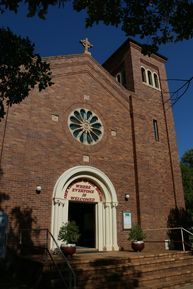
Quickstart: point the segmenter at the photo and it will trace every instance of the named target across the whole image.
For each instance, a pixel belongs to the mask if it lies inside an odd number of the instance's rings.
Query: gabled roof
[[[87,73],[108,91],[117,98],[128,101],[131,92],[125,88],[119,83],[116,80],[108,71],[104,68],[91,56],[87,54],[82,53],[82,54],[62,56],[53,56],[44,58],[50,65],[53,72],[53,82],[55,77],[63,77],[69,74],[73,75],[73,73]]]

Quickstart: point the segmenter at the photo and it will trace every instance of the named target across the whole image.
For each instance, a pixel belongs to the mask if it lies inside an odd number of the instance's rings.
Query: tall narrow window
[[[146,83],[147,81],[146,76],[146,72],[144,67],[141,67],[141,73],[142,81]]]
[[[116,74],[116,78],[117,82],[121,83],[122,85],[122,73],[120,72]]]
[[[154,137],[156,141],[159,141],[159,136],[158,125],[157,120],[153,119],[153,127]]]
[[[153,85],[152,74],[152,73],[149,69],[148,72],[148,84],[152,86]]]
[[[159,83],[158,75],[155,73],[153,73],[154,83],[155,87],[159,89],[160,88]]]

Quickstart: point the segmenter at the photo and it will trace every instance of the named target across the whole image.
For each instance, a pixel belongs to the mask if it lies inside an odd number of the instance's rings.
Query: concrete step
[[[93,258],[78,258],[71,263],[75,268],[78,282],[77,289],[97,289],[99,288],[108,289],[112,288],[117,289],[122,288],[154,289],[167,288],[173,289],[181,284],[185,284],[193,281],[193,257],[190,253],[178,252],[171,252],[160,254],[139,255],[125,256],[117,259],[116,256],[107,257],[103,259],[101,256],[93,260]]]
[[[174,289],[172,288],[177,288],[187,283],[189,283],[193,282],[193,273],[191,273],[187,271],[188,272],[179,273],[181,272],[171,275],[165,276],[161,276],[160,278],[148,280],[140,280],[138,283],[138,287],[141,289],[151,289],[149,288],[158,289],[162,289],[169,288]]]
[[[154,270],[166,269],[176,267],[184,266],[193,264],[193,256],[188,256],[178,259],[180,258],[160,259],[152,260],[152,262],[148,261],[134,263],[131,261],[127,261],[123,260],[123,262],[120,260],[112,259],[114,260],[100,260],[84,263],[75,263],[77,264],[72,263],[73,268],[78,272],[79,270],[83,271],[92,270],[90,271],[97,270],[109,270],[115,268],[124,268],[122,269],[129,268],[135,266],[135,268],[143,272],[156,271]]]
[[[84,280],[79,280],[79,277],[78,280],[77,285],[77,289],[81,288],[88,289],[94,288],[96,289],[101,288],[106,289],[115,288],[113,289],[122,288],[120,289],[127,288],[149,289],[158,289],[169,288],[173,289],[179,287],[177,286],[192,282],[193,278],[193,275],[188,272],[187,273],[183,273],[183,277],[181,274],[176,274],[171,277],[171,276],[160,277],[159,279],[143,280],[143,282],[140,278],[140,275],[136,277],[136,273],[130,276],[119,276],[119,274],[118,273],[110,276],[106,276],[102,278],[94,279],[85,278]]]
[[[141,265],[134,265],[136,269],[137,270],[138,270],[145,274],[151,273],[152,271],[154,272],[162,270],[172,270],[174,269],[179,270],[177,269],[181,270],[181,268],[188,267],[192,266],[193,264],[193,258],[185,260],[170,260],[162,262],[156,263],[150,263]]]
[[[70,262],[76,273],[77,277],[77,289],[135,289],[177,289],[177,286],[184,284],[193,282],[193,256],[188,252],[170,252],[159,253],[156,252],[152,253],[114,252],[100,253],[93,252],[76,254]],[[41,263],[43,267],[42,272],[45,282],[55,289],[59,289],[58,274],[56,269],[51,260],[45,258],[36,262],[33,258],[33,264],[37,264],[37,266],[41,267],[39,263]],[[60,256],[54,256],[55,261],[64,274],[66,266]],[[25,270],[25,259],[24,264],[24,272]],[[42,289],[48,289],[43,287],[42,287]]]

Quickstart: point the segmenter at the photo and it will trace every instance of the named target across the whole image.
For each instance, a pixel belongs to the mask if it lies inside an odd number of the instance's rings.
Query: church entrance
[[[77,246],[89,248],[94,248],[96,247],[95,236],[96,225],[95,224],[95,203],[89,203],[73,202],[69,201],[69,206],[68,219],[71,221],[75,221],[75,222],[79,228],[80,236],[80,238],[78,242],[77,241]]]
[[[56,241],[57,240],[60,227],[65,223],[69,221],[74,220],[79,227],[81,236],[77,245],[86,248],[94,248],[100,251],[115,251],[119,250],[117,242],[117,225],[116,210],[118,203],[115,189],[109,178],[103,172],[96,168],[88,166],[78,166],[69,169],[60,176],[54,187],[53,195],[52,218],[52,222],[51,231]],[[53,250],[56,246],[53,240],[51,240],[50,246]],[[59,239],[58,243],[59,247],[61,243]]]

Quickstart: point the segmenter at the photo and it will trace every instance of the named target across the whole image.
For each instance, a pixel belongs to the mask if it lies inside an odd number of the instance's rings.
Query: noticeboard
[[[131,213],[128,211],[124,211],[123,214],[123,228],[124,230],[131,229],[132,226],[131,221]]]

